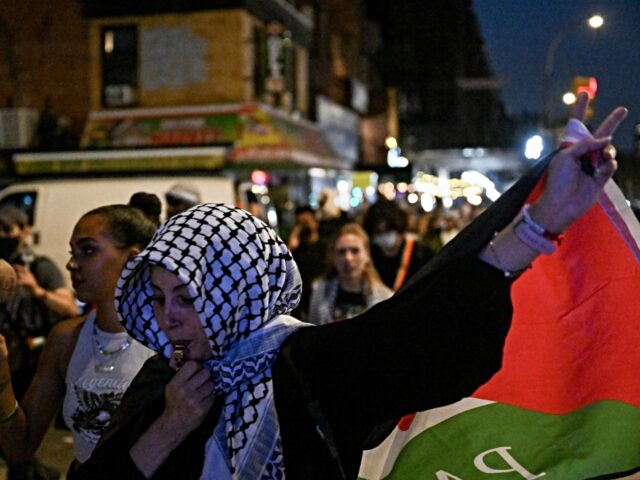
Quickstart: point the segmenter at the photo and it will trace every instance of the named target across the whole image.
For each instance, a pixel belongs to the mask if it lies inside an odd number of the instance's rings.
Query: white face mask
[[[398,237],[398,232],[392,230],[385,233],[377,234],[373,235],[373,243],[378,246],[382,249],[391,249],[396,245]]]

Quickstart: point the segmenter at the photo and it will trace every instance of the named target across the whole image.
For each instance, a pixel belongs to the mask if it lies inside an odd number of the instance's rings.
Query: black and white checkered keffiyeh
[[[285,478],[278,423],[273,401],[271,366],[285,338],[304,324],[286,315],[297,305],[301,291],[300,275],[290,253],[280,238],[260,220],[243,210],[222,204],[202,204],[172,218],[160,228],[148,247],[126,265],[116,288],[116,305],[124,326],[134,338],[168,358],[172,353],[172,345],[159,327],[152,310],[152,291],[150,287],[150,265],[160,265],[175,274],[187,286],[215,356],[203,365],[212,372],[216,395],[225,397],[221,417],[207,445],[202,478],[259,479]]]

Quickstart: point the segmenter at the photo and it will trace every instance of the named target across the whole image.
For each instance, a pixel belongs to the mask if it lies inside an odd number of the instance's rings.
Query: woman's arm
[[[65,287],[61,287],[50,291],[43,289],[40,293],[40,300],[51,310],[64,317],[72,317],[79,314],[79,308],[75,302],[75,298],[71,290]]]
[[[43,437],[61,406],[65,393],[65,377],[68,363],[76,343],[80,326],[84,318],[75,318],[57,324],[52,330],[41,354],[35,375],[23,399],[15,411],[17,404],[11,383],[11,378],[8,361],[8,352],[5,338],[0,335],[0,418],[7,421],[0,421],[0,447],[8,459],[15,462],[25,461],[30,459],[39,446]],[[15,415],[8,418],[13,411]]]
[[[510,299],[511,279],[505,277],[500,271],[472,256],[465,256],[450,262],[430,275],[422,277],[400,293],[376,305],[355,318],[315,328],[302,329],[292,335],[289,343],[293,363],[308,383],[313,398],[320,401],[323,411],[333,424],[350,428],[365,427],[409,413],[452,403],[470,394],[500,368],[503,344],[510,325],[512,310]]]
[[[78,315],[79,311],[78,307],[75,303],[75,298],[72,292],[69,288],[63,286],[49,290],[42,286],[30,270],[21,265],[15,265],[18,284],[26,288],[32,296],[40,301],[55,313],[64,317],[72,317]]]
[[[627,110],[619,106],[608,116],[594,133],[594,138],[583,140],[561,151],[551,160],[548,171],[548,176],[541,195],[529,208],[530,218],[545,230],[553,234],[560,234],[585,213],[595,203],[605,184],[613,175],[616,169],[615,150],[610,144],[611,136],[627,115]],[[521,240],[515,231],[516,219],[479,253],[482,260],[505,272],[519,271],[526,268],[541,252]],[[602,151],[602,159],[593,176],[581,171],[580,157],[594,151]],[[588,105],[588,97],[583,93],[578,99],[574,113],[574,118],[582,119]]]
[[[502,273],[525,268],[540,253],[526,245],[507,226],[495,240],[491,248],[484,248],[478,257],[472,248],[467,254],[433,266],[428,274],[418,274],[416,280],[389,300],[379,304],[355,319],[315,329],[303,329],[291,338],[291,353],[297,368],[307,379],[315,396],[321,403],[326,415],[338,424],[350,419],[351,425],[378,422],[416,411],[452,403],[471,394],[500,368],[504,342],[511,320],[510,286],[513,280]],[[545,190],[537,202],[530,207],[531,217],[553,232],[561,232],[593,205],[616,165],[610,151],[601,167],[601,176],[594,178],[582,172],[578,159],[583,153],[607,147],[609,138],[598,140],[586,140],[564,150],[551,161]],[[624,109],[616,109],[596,133],[605,135],[613,131],[627,113]]]

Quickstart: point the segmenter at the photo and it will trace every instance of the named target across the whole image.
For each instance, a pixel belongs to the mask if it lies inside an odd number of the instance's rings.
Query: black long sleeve
[[[294,367],[307,383],[314,398],[320,401],[323,413],[332,427],[348,471],[357,470],[363,440],[374,425],[411,413],[452,403],[470,395],[500,368],[504,342],[511,321],[510,281],[499,271],[473,256],[467,256],[454,261],[356,318],[320,327],[303,329],[292,336],[287,342]],[[309,442],[313,442],[314,434],[305,435],[300,432],[310,428],[309,419],[305,420],[297,405],[305,399],[290,400],[294,393],[282,386],[296,381],[286,378],[286,369],[276,369],[274,375],[276,387],[276,403],[283,435],[284,454],[288,472],[297,471],[293,478],[322,478],[311,473],[315,468],[300,465],[314,465],[309,456]]]

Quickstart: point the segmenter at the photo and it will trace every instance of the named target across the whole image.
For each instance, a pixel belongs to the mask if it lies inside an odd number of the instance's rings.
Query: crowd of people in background
[[[295,210],[295,222],[287,243],[300,270],[303,286],[301,301],[294,313],[296,317],[315,324],[322,324],[350,317],[384,299],[397,290],[459,232],[484,210],[480,207],[475,207],[465,201],[459,201],[448,209],[440,206],[430,213],[419,210],[405,202],[388,200],[384,197],[356,214],[342,211],[334,205],[327,207],[327,201],[333,197],[329,191],[323,191],[320,208],[314,209],[308,205],[300,206]],[[358,276],[359,280],[346,287],[345,271]],[[339,305],[344,301],[344,306],[337,308],[333,303],[337,301]],[[329,318],[329,310],[337,309]]]
[[[147,247],[125,265],[115,291],[115,305],[123,325],[132,337],[159,354],[147,361],[131,385],[91,457],[72,472],[70,479],[155,478],[302,478],[307,479],[356,478],[363,450],[380,443],[391,425],[404,415],[457,402],[491,378],[500,369],[505,340],[512,320],[511,285],[542,254],[553,254],[563,232],[593,206],[617,167],[610,136],[628,112],[622,108],[614,110],[594,134],[553,155],[540,196],[517,214],[492,211],[490,225],[475,223],[475,239],[442,264],[443,255],[413,275],[412,263],[425,262],[428,255],[418,258],[420,240],[407,236],[408,220],[389,204],[373,205],[361,221],[371,232],[371,252],[364,229],[345,215],[317,216],[317,236],[300,228],[299,234],[318,243],[328,239],[327,273],[313,281],[308,320],[313,321],[314,305],[322,304],[315,328],[290,316],[303,288],[297,267],[288,248],[274,230],[239,207],[219,204],[200,204],[167,220],[159,229]],[[385,279],[397,293],[368,308],[373,284],[381,287]],[[599,152],[597,172],[585,173],[579,161],[587,152]],[[374,247],[383,255],[384,278],[377,283]],[[583,117],[587,100],[584,94],[580,100]],[[319,233],[329,224],[332,236]],[[315,301],[316,292],[323,292],[325,300]]]
[[[69,270],[75,293],[66,287],[60,272],[47,258],[36,255],[28,244],[28,218],[13,206],[0,209],[0,253],[14,269],[15,292],[0,302],[0,448],[8,460],[32,469],[25,474],[11,473],[10,480],[54,478],[58,472],[48,471],[32,457],[54,417],[60,412],[73,435],[76,460],[69,471],[70,478],[228,478],[229,471],[240,478],[255,478],[254,469],[273,472],[268,478],[280,478],[286,469],[295,478],[343,478],[357,473],[362,448],[371,442],[378,426],[407,413],[453,402],[495,373],[511,314],[509,289],[512,281],[544,250],[540,244],[552,241],[525,225],[537,244],[523,243],[514,225],[503,229],[478,252],[462,258],[433,282],[420,273],[415,283],[393,296],[481,211],[466,204],[419,214],[408,205],[382,198],[355,216],[336,208],[331,191],[323,192],[317,211],[305,205],[296,209],[295,224],[285,242],[268,226],[239,207],[200,203],[199,191],[179,183],[167,193],[167,221],[160,223],[161,203],[155,195],[139,192],[125,205],[107,205],[85,213],[71,232]],[[600,138],[586,140],[555,155],[543,195],[532,205],[554,232],[562,232],[591,206],[615,168],[614,150],[609,149],[610,134],[627,112],[620,108],[601,126]],[[605,152],[601,176],[586,178],[575,159],[596,148]],[[465,315],[450,315],[449,306],[461,294],[464,308],[482,312],[477,332],[464,322]],[[487,280],[460,289],[470,271]],[[466,348],[481,339],[489,349]],[[263,449],[246,442],[248,438],[266,442]],[[32,341],[43,338],[42,355]],[[354,355],[353,337],[363,340]],[[448,371],[457,372],[456,382],[450,382]],[[559,212],[549,205],[569,205]],[[567,194],[566,183],[578,186]],[[490,300],[477,303],[478,293]],[[421,322],[427,310],[432,321]],[[433,394],[445,386],[443,397]],[[462,355],[449,355],[460,347]]]
[[[77,403],[82,395],[95,399],[104,398],[104,392],[74,392],[84,367],[100,368],[85,359],[77,363],[82,351],[100,349],[104,361],[113,361],[117,355],[137,358],[123,385],[128,383],[150,353],[119,329],[114,310],[105,307],[112,302],[117,275],[127,259],[126,255],[110,267],[93,259],[93,270],[82,274],[100,278],[99,285],[74,285],[75,292],[66,287],[62,271],[47,258],[36,254],[29,243],[29,227],[27,215],[16,207],[5,206],[0,209],[0,257],[10,263],[16,271],[17,289],[8,302],[0,306],[1,353],[10,368],[0,373],[13,388],[4,390],[4,403],[17,402],[15,414],[20,420],[0,426],[0,437],[21,438],[19,442],[0,442],[8,461],[11,480],[57,478],[58,472],[32,457],[52,419],[58,415],[57,427],[64,427],[64,418],[73,435],[77,458],[82,461],[87,458],[118,403],[122,392],[110,394],[107,405],[92,405],[93,414],[85,412],[82,419],[67,406],[83,407]],[[335,192],[326,190],[321,193],[318,209],[300,205],[295,212],[295,224],[285,240],[299,268],[303,287],[301,299],[293,315],[306,322],[322,325],[353,317],[389,297],[467,223],[472,220],[471,208],[456,208],[419,215],[407,205],[382,199],[357,215],[340,210],[335,203]],[[66,267],[78,282],[80,265],[87,270],[90,254],[98,259],[109,257],[109,250],[142,249],[161,220],[161,206],[158,197],[141,192],[130,198],[130,205],[109,206],[90,212],[79,221],[71,240],[71,259]],[[193,185],[178,183],[165,193],[167,220],[201,202],[200,193]],[[144,231],[144,239],[132,243],[130,234]],[[44,350],[45,358],[37,371],[38,362]],[[48,337],[51,345],[43,349]],[[91,254],[85,253],[90,242]],[[39,416],[34,411],[45,409]]]

